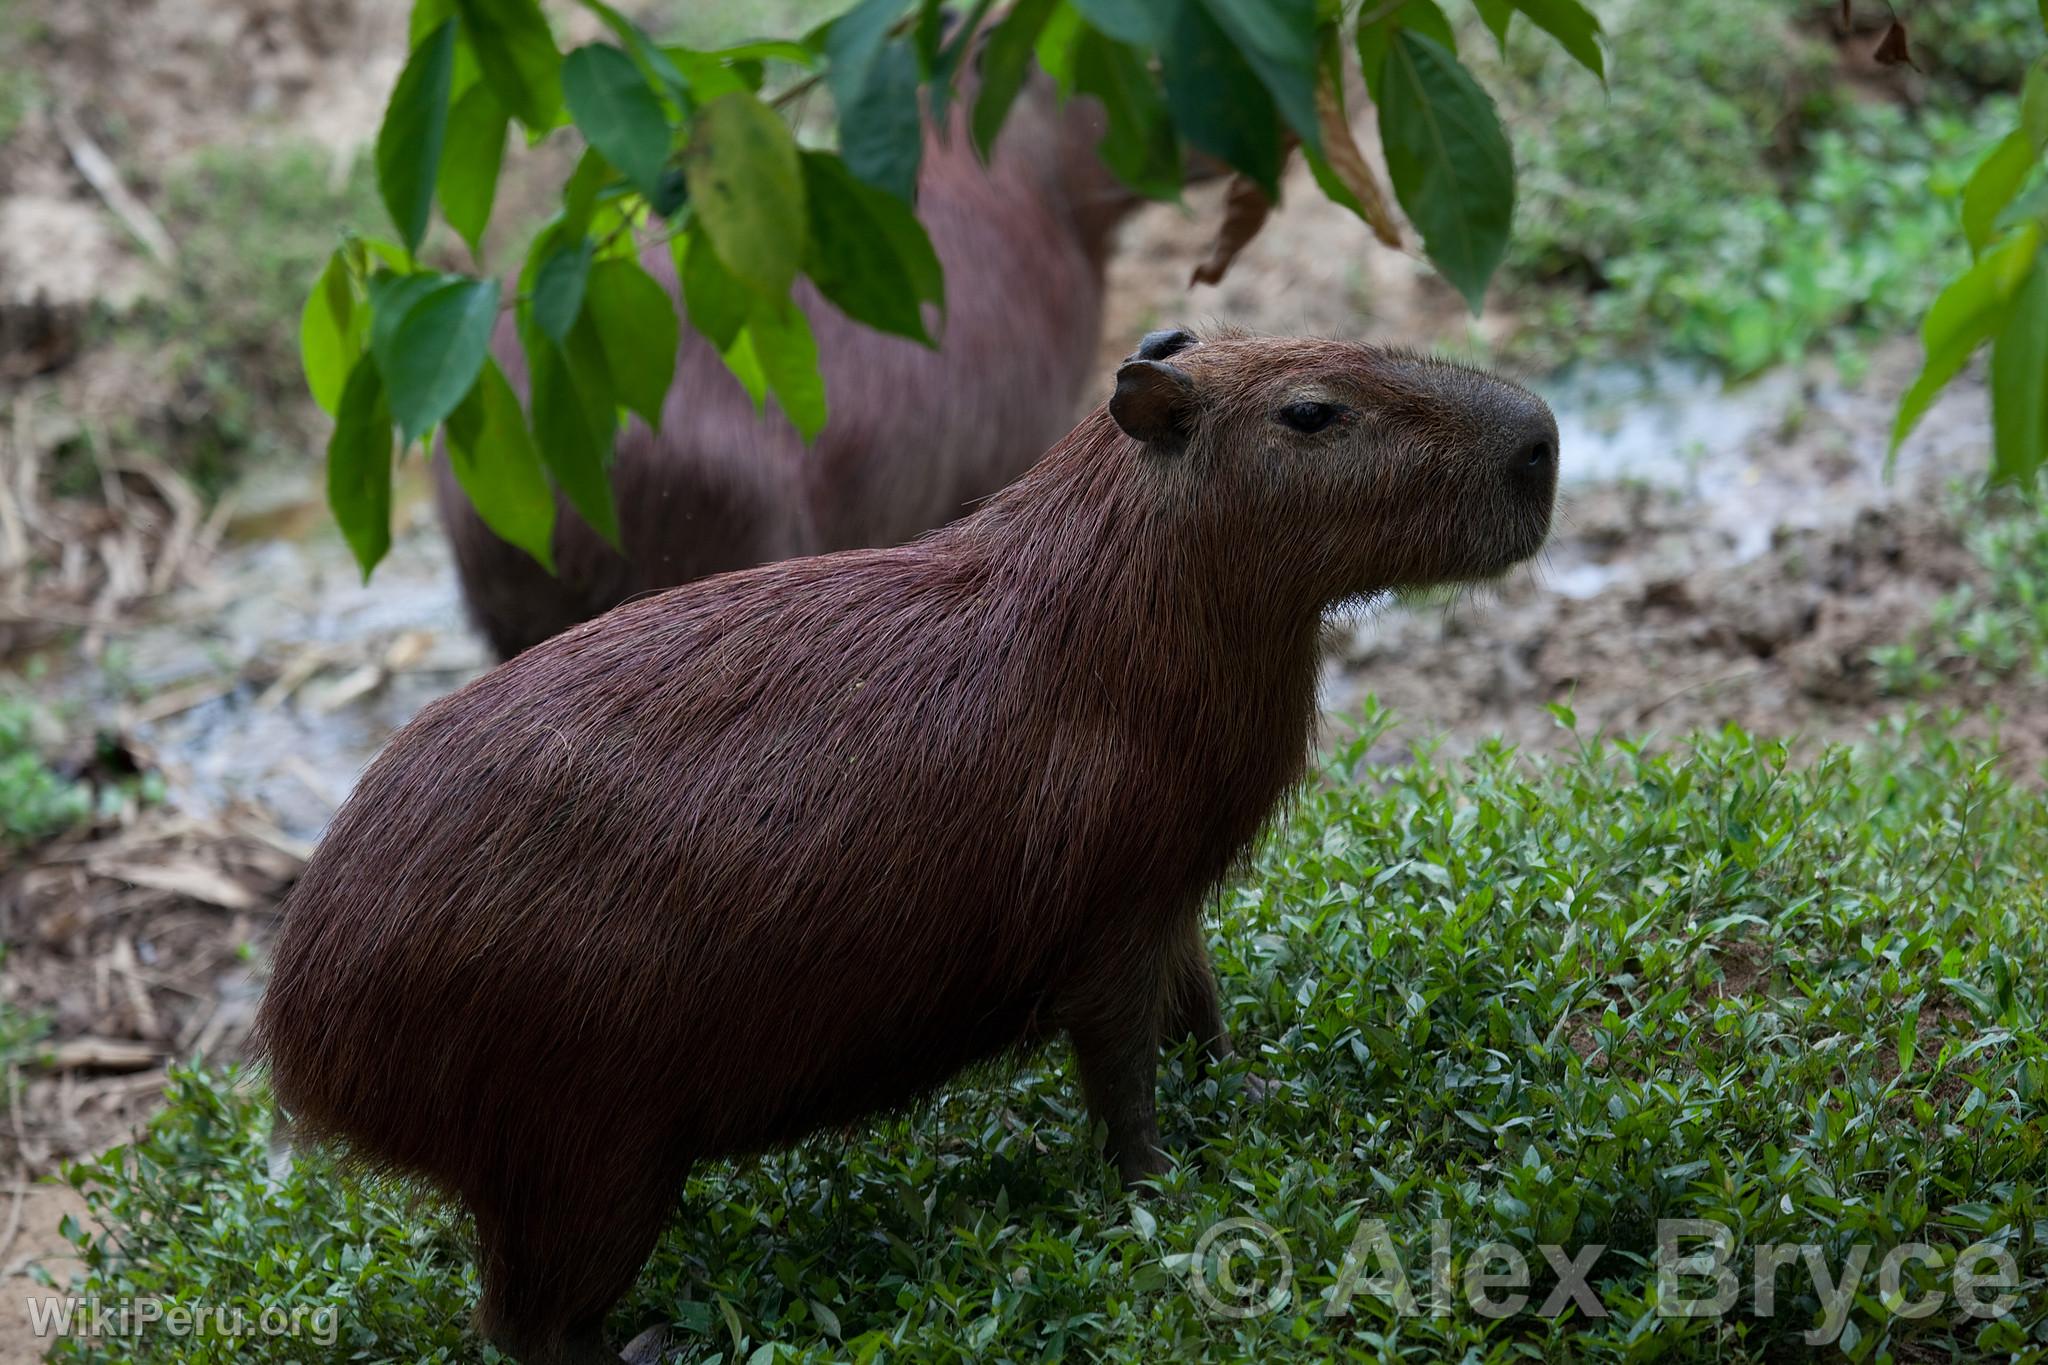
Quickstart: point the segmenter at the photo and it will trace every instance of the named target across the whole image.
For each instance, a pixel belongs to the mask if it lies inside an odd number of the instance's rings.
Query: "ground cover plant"
[[[1960,517],[1966,540],[1981,571],[1981,582],[1964,584],[1937,602],[1929,620],[1907,640],[1877,648],[1872,654],[1886,692],[1906,696],[1938,694],[1953,681],[1986,685],[2013,678],[2048,682],[2048,522],[2035,502],[2022,500],[1995,510],[1972,525]]]
[[[1734,731],[1653,747],[1584,737],[1576,757],[1539,763],[1491,746],[1458,766],[1428,755],[1388,767],[1366,757],[1385,719],[1369,714],[1361,737],[1338,748],[1218,910],[1213,946],[1246,1065],[1278,1085],[1270,1098],[1248,1096],[1244,1067],[1197,1078],[1181,1056],[1169,1070],[1161,1122],[1183,1158],[1152,1198],[1127,1199],[1094,1153],[1063,1050],[961,1080],[917,1113],[816,1139],[787,1154],[698,1170],[677,1221],[615,1326],[680,1322],[690,1360],[1683,1360],[1803,1359],[1807,1332],[1854,1359],[2040,1358],[2048,1333],[2041,1306],[2048,986],[2048,806],[1934,719],[1892,723],[1863,746],[1794,762],[1783,745]],[[321,1360],[493,1360],[464,1327],[476,1286],[458,1221],[392,1187],[354,1182],[317,1154],[274,1169],[260,1080],[187,1072],[145,1142],[72,1172],[97,1220],[70,1229],[87,1265],[83,1293],[237,1305],[251,1324],[300,1311],[301,1335],[63,1341],[59,1361],[305,1360],[310,1332],[332,1330]],[[1383,1221],[1419,1304],[1430,1304],[1433,1220],[1443,1220],[1457,1283],[1490,1241],[1520,1248],[1535,1269],[1526,1308],[1499,1320],[1467,1308],[1402,1317],[1346,1263],[1370,1219]],[[1658,1220],[1707,1219],[1729,1227],[1741,1290],[1723,1318],[1659,1314]],[[2018,1283],[2005,1316],[1890,1311],[1953,1282],[1943,1258],[1985,1241],[2009,1254]],[[1755,1247],[1810,1243],[1833,1277],[1868,1247],[1853,1296],[1825,1295],[1795,1252],[1763,1314],[1748,1272]],[[1535,1248],[1606,1244],[1585,1277],[1604,1314],[1536,1312],[1559,1281]],[[1905,1242],[1937,1249],[1885,1298],[1876,1267]],[[1221,1241],[1203,1235],[1229,1218],[1252,1219]]]
[[[1857,368],[1863,343],[1910,329],[1941,281],[1970,260],[1955,231],[1957,204],[1969,172],[2012,123],[2020,69],[2010,54],[2036,17],[1998,0],[1911,12],[1921,49],[1944,57],[1914,93],[1859,86],[1850,67],[1861,46],[1838,49],[1819,13],[1767,0],[1678,0],[1668,5],[1602,4],[1615,74],[1606,87],[1582,88],[1542,44],[1511,42],[1497,67],[1479,42],[1467,44],[1500,101],[1519,167],[1518,217],[1503,274],[1507,296],[1529,314],[1512,345],[1522,358],[1542,365],[1650,350],[1696,357],[1738,377],[1825,346]],[[1980,35],[2003,24],[2009,53],[1992,59]]]

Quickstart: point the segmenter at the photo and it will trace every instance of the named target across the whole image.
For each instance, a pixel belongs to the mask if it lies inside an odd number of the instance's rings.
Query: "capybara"
[[[854,323],[801,281],[795,296],[811,322],[830,408],[828,424],[810,447],[777,410],[763,416],[708,342],[686,327],[658,434],[636,419],[617,438],[611,474],[625,554],[615,551],[559,497],[553,545],[558,577],[489,531],[456,483],[445,459],[437,461],[437,498],[471,616],[501,659],[646,591],[783,558],[903,542],[958,515],[1023,472],[1073,422],[1099,345],[1106,257],[1116,225],[1142,198],[1116,180],[1095,152],[1105,121],[1091,98],[1059,104],[1050,80],[1034,72],[984,166],[972,148],[960,99],[946,137],[927,132],[917,208],[945,273],[946,307],[937,350]],[[527,372],[509,313],[500,323],[493,351],[522,392]],[[673,290],[674,268],[665,248],[649,252],[643,263]]]
[[[426,1179],[467,1204],[481,1245],[481,1329],[522,1362],[609,1362],[599,1327],[648,1254],[693,1161],[767,1150],[917,1099],[969,1064],[1066,1034],[1086,1100],[1126,1181],[1160,1172],[1153,1090],[1161,1038],[1193,1038],[1211,1059],[1230,1047],[1205,949],[1201,908],[1303,772],[1315,714],[1319,632],[1326,607],[1399,587],[1492,577],[1532,554],[1547,535],[1557,471],[1556,428],[1544,403],[1517,386],[1453,364],[1360,344],[1157,333],[1118,370],[1114,394],[1015,483],[968,516],[906,545],[783,561],[644,596],[528,650],[419,713],[368,768],[291,893],[257,1030],[280,1101],[303,1134],[334,1139],[371,1166]]]

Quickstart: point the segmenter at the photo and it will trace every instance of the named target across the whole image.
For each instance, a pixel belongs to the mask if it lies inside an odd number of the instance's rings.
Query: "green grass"
[[[24,698],[0,693],[0,850],[17,848],[57,834],[88,819],[96,807],[91,784],[62,774],[49,764],[51,720],[47,712]]]
[[[132,756],[116,751],[109,737],[96,737],[92,743],[93,761],[84,772],[69,771],[52,756],[83,746],[83,737],[69,734],[76,718],[69,708],[47,706],[28,696],[0,690],[0,868],[6,867],[5,856],[99,818],[113,818],[131,799],[145,803],[161,802],[165,793],[164,775],[153,770],[134,772]]]
[[[1767,0],[1674,0],[1669,5],[1599,4],[1611,37],[1606,90],[1533,32],[1520,34],[1503,63],[1481,33],[1463,44],[1511,126],[1520,176],[1515,233],[1501,281],[1527,318],[1513,345],[1525,361],[1553,364],[1647,349],[1697,356],[1740,375],[1829,346],[1854,363],[1864,341],[1912,328],[1942,280],[1967,259],[1956,223],[1956,200],[1969,169],[2012,122],[2011,96],[1984,92],[2017,80],[2010,56],[1986,56],[1984,34],[1998,31],[2022,62],[2044,47],[2037,12],[2016,19],[2017,0],[1960,0],[1918,33],[1922,53],[1944,52],[1918,109],[1855,90],[1843,82],[1833,47],[1793,21],[1824,16]]]
[[[2048,1334],[2036,1296],[2005,1320],[1893,1317],[1879,1300],[1874,1268],[1893,1245],[2001,1242],[2034,1291],[2042,1284],[2048,991],[2048,808],[1934,723],[1892,726],[1857,754],[1835,749],[1800,767],[1781,746],[1732,731],[1669,752],[1587,740],[1579,757],[1543,764],[1487,747],[1466,766],[1366,761],[1379,721],[1341,750],[1221,906],[1213,942],[1234,1028],[1275,1096],[1250,1100],[1239,1071],[1197,1081],[1177,1055],[1163,1083],[1163,1125],[1182,1162],[1154,1198],[1126,1199],[1095,1155],[1064,1051],[961,1080],[923,1109],[760,1160],[702,1167],[688,1184],[681,1215],[614,1326],[684,1323],[692,1360],[1397,1360],[1754,1361],[1799,1358],[1820,1304],[1803,1269],[1779,1272],[1775,1316],[1759,1316],[1749,1287],[1725,1321],[1654,1312],[1656,1220],[1703,1217],[1734,1228],[1741,1265],[1759,1243],[1812,1242],[1836,1272],[1853,1244],[1875,1248],[1839,1339],[1860,1361],[2039,1356]],[[333,1311],[336,1360],[493,1360],[464,1333],[475,1284],[456,1217],[341,1178],[317,1155],[268,1189],[260,1088],[186,1073],[146,1143],[74,1172],[104,1230],[72,1229],[88,1265],[86,1293]],[[1530,1311],[1497,1322],[1471,1311],[1401,1318],[1363,1289],[1342,1318],[1326,1310],[1361,1220],[1382,1219],[1425,1305],[1431,1220],[1442,1218],[1461,1272],[1482,1242],[1607,1244],[1590,1277],[1610,1317],[1536,1317],[1550,1281],[1539,1258]],[[1242,1319],[1213,1316],[1190,1291],[1191,1254],[1206,1229],[1225,1217],[1254,1217],[1285,1239],[1293,1259],[1292,1292],[1274,1312]],[[304,1356],[289,1340],[197,1341],[62,1344],[59,1361],[281,1361]]]

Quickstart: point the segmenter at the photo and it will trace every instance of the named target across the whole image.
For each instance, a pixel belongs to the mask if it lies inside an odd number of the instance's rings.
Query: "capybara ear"
[[[1135,359],[1125,362],[1118,370],[1115,391],[1108,404],[1111,416],[1126,434],[1153,447],[1174,451],[1183,446],[1193,417],[1195,388],[1193,379],[1183,370],[1158,360]]]
[[[1182,326],[1150,332],[1144,336],[1130,359],[1164,360],[1197,344],[1199,340],[1193,333]]]

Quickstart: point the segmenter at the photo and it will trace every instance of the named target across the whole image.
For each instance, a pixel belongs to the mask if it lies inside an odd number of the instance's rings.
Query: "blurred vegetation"
[[[26,52],[36,36],[38,27],[19,0],[0,0],[0,147],[5,145],[29,109],[40,100],[42,83],[33,66],[27,62],[9,62],[4,55],[10,52]]]
[[[107,321],[106,334],[118,345],[136,349],[141,372],[162,368],[173,386],[168,437],[184,468],[210,491],[216,491],[251,457],[304,458],[314,443],[294,417],[306,392],[298,361],[296,321],[309,280],[316,276],[345,224],[366,221],[377,207],[367,158],[339,171],[330,153],[310,144],[208,149],[167,174],[160,211],[180,250],[168,286],[128,316]]]
[[[166,789],[162,774],[153,770],[135,772],[132,756],[116,750],[111,739],[96,736],[90,741],[91,764],[62,763],[56,755],[86,747],[83,740],[67,733],[66,718],[55,709],[16,693],[0,690],[0,868],[9,853],[60,834],[95,819],[112,819],[132,804],[161,802]]]
[[[2048,513],[2035,498],[2015,496],[1992,514],[1971,518],[1957,513],[1971,549],[1983,571],[1983,584],[1966,584],[1938,602],[1929,622],[1911,639],[1877,649],[1872,656],[1887,692],[1906,696],[1935,694],[1953,680],[1985,685],[2016,677],[2048,680]]]
[[[91,784],[62,774],[50,764],[47,754],[53,740],[49,713],[24,698],[0,692],[0,852],[34,843],[87,820],[95,808]]]
[[[1524,359],[1547,365],[1643,349],[1702,358],[1737,376],[1832,345],[1854,371],[1860,342],[1910,330],[1943,279],[1969,259],[1955,231],[1956,199],[1971,167],[2013,121],[2011,88],[2034,54],[2040,21],[2031,0],[1974,0],[1905,10],[1932,76],[1886,80],[1885,86],[1923,92],[1917,104],[1854,81],[1825,24],[1833,6],[1787,6],[1779,0],[1672,0],[1596,5],[1607,24],[1612,53],[1608,90],[1570,78],[1569,62],[1547,44],[1511,41],[1506,61],[1494,63],[1483,33],[1462,45],[1498,95],[1516,147],[1521,180],[1515,232],[1503,281],[1510,299],[1530,313],[1512,345]],[[2005,51],[1988,60],[1990,36],[2003,32]],[[1849,41],[1859,54],[1876,42],[1865,35]]]
[[[1732,730],[1660,752],[1585,738],[1575,758],[1536,763],[1491,746],[1464,765],[1368,760],[1385,718],[1369,714],[1223,903],[1212,935],[1219,975],[1242,1050],[1278,1093],[1250,1100],[1240,1066],[1197,1080],[1181,1053],[1166,1068],[1161,1124],[1182,1157],[1157,1199],[1128,1199],[1095,1153],[1065,1051],[961,1080],[917,1113],[822,1136],[785,1155],[702,1167],[688,1183],[681,1216],[613,1326],[679,1321],[688,1361],[863,1360],[1388,1360],[1759,1361],[1798,1358],[1821,1307],[1804,1272],[1781,1274],[1775,1316],[1756,1315],[1749,1288],[1726,1321],[1658,1316],[1650,1257],[1658,1218],[1713,1218],[1737,1228],[1740,1265],[1763,1243],[1813,1242],[1837,1269],[1854,1243],[1874,1248],[1838,1346],[1858,1360],[1982,1359],[2043,1340],[2039,1300],[2005,1321],[1892,1317],[1873,1289],[1876,1264],[1896,1244],[2001,1242],[2038,1284],[2048,1143],[2038,1119],[2048,1094],[2048,949],[2035,920],[2048,894],[2048,807],[1934,722],[1891,725],[1866,748],[1791,765],[1783,747]],[[71,1225],[91,1294],[334,1309],[340,1359],[497,1360],[465,1327],[477,1287],[460,1223],[387,1187],[347,1181],[317,1152],[274,1185],[266,1168],[267,1103],[246,1080],[183,1074],[147,1142],[73,1171],[98,1226]],[[1430,1218],[1448,1218],[1461,1267],[1480,1242],[1610,1244],[1590,1277],[1611,1317],[1406,1317],[1361,1291],[1342,1320],[1322,1311],[1360,1218],[1386,1219],[1425,1303]],[[1205,1314],[1185,1280],[1203,1230],[1232,1215],[1261,1218],[1290,1241],[1294,1293],[1276,1313],[1232,1322]],[[279,1362],[304,1358],[291,1339],[177,1340],[62,1342],[58,1361]],[[1906,1295],[1948,1285],[1946,1273],[1908,1263]]]
[[[1595,0],[1612,52],[1605,91],[1526,23],[1515,27],[1504,61],[1464,4],[1446,8],[1461,19],[1460,51],[1499,99],[1521,176],[1514,237],[1498,296],[1524,315],[1508,345],[1517,360],[1542,366],[1651,350],[1699,357],[1737,375],[1831,348],[1854,370],[1864,341],[1909,330],[1943,278],[1966,258],[1954,231],[1955,197],[1969,169],[2011,119],[2011,101],[2040,30],[2034,0],[1957,0],[1904,7],[1924,75],[1887,83],[1916,92],[1911,103],[1851,80],[1828,27],[1832,4],[1783,5],[1782,0]],[[343,173],[315,146],[261,145],[215,148],[164,172],[160,210],[181,248],[177,275],[157,300],[105,324],[105,334],[167,368],[173,395],[161,444],[208,488],[220,487],[245,460],[281,453],[300,458],[314,438],[305,427],[295,328],[305,291],[343,226],[380,220],[368,152]],[[700,6],[658,6],[648,20],[664,36],[705,46],[803,30],[846,7],[838,0],[728,0]],[[0,140],[37,95],[35,71],[3,54],[25,50],[31,20],[20,0],[0,0]]]

